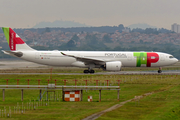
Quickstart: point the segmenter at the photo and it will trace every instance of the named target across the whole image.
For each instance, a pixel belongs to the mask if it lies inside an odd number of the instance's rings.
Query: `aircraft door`
[[[128,60],[131,61],[132,59],[132,54],[128,53],[127,56]]]
[[[165,55],[161,54],[163,55],[160,55],[160,59],[161,61],[165,61]]]
[[[39,59],[40,57],[40,55],[38,51],[36,54],[35,52],[35,59]]]

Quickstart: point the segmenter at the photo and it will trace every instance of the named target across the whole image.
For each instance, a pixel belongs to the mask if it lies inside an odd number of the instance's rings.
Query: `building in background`
[[[175,23],[171,26],[171,30],[177,33],[180,33],[180,25],[176,23]]]

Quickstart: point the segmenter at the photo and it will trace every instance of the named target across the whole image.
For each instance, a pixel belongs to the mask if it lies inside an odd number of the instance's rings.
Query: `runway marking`
[[[149,71],[145,72],[131,71],[128,71],[124,72],[101,72],[92,74],[78,73],[53,73],[51,74],[61,75],[180,75],[180,71],[167,71],[162,73],[152,72],[147,72]],[[39,75],[44,74],[49,74],[51,73],[0,73],[0,75],[7,75],[5,74],[9,75],[12,74],[16,75],[21,74],[25,75],[25,74],[29,75],[33,75],[34,74],[34,75],[41,74]]]

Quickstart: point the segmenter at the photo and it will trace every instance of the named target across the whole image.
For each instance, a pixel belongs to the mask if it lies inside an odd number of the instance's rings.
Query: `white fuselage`
[[[117,61],[121,61],[123,67],[160,67],[170,65],[176,63],[178,60],[175,58],[169,57],[173,55],[159,52],[152,52],[158,54],[158,61],[154,62],[152,62],[150,66],[147,66],[147,59],[151,59],[151,60],[156,59],[154,56],[150,56],[152,57],[150,58],[147,56],[135,56],[135,54],[133,53],[145,53],[147,52],[130,52],[106,51],[108,52],[104,51],[21,51],[23,54],[22,59],[33,62],[46,65],[54,66],[71,67],[75,66],[76,67],[88,67],[87,65],[83,65],[73,64],[79,61],[75,58],[71,57],[62,55],[61,52],[65,53],[69,55],[73,55],[81,57],[86,57],[96,59],[100,59],[106,61],[104,62]],[[138,61],[139,59],[139,63],[137,63]],[[95,66],[98,67],[100,66]]]

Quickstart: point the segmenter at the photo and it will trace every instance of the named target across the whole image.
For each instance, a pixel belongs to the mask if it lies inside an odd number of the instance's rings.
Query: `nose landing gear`
[[[160,67],[158,71],[158,73],[162,73],[162,68]]]

